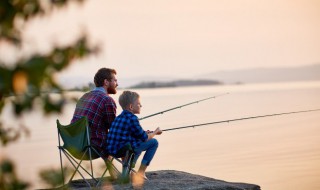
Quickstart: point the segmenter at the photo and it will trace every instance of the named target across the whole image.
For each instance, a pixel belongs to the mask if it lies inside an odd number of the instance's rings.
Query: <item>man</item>
[[[118,85],[116,77],[116,70],[108,68],[102,68],[97,71],[94,77],[94,81],[96,88],[89,92],[83,95],[77,102],[73,117],[71,122],[73,123],[85,115],[88,119],[91,139],[90,139],[92,146],[98,150],[102,156],[104,160],[108,158],[107,149],[106,151],[107,145],[106,143],[108,131],[112,123],[116,116],[116,104],[112,97],[108,96],[111,94],[116,94],[117,90],[116,89]]]

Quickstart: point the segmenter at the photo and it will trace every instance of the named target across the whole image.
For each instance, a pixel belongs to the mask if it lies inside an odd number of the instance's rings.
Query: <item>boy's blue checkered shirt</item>
[[[108,133],[107,140],[107,149],[109,153],[115,155],[123,146],[129,142],[131,144],[132,148],[135,148],[139,146],[141,142],[145,142],[148,138],[148,136],[146,132],[141,127],[137,116],[130,112],[126,110],[123,110],[123,111],[120,115],[116,117],[111,126]]]

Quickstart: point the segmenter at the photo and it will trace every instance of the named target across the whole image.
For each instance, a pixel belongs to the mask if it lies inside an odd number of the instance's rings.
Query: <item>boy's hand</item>
[[[153,133],[153,131],[147,130],[146,133],[148,134]]]
[[[162,130],[158,127],[154,132],[157,136],[158,135],[162,134]]]

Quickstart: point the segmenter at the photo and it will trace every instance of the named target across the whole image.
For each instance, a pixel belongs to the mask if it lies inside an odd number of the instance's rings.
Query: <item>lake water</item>
[[[148,170],[178,170],[232,182],[242,182],[258,184],[265,190],[299,190],[303,189],[314,190],[320,190],[320,111],[314,112],[286,115],[239,121],[233,122],[165,132],[161,136],[157,136],[160,145],[156,155]],[[158,127],[164,129],[202,123],[253,116],[320,108],[320,81],[313,82],[278,83],[272,84],[253,84],[173,88],[151,89],[139,89],[135,90],[141,95],[142,107],[141,117],[173,107],[227,92],[231,94],[179,109],[140,121],[143,127],[152,130]],[[57,148],[56,118],[64,124],[68,124],[72,116],[75,104],[70,102],[65,108],[63,114],[46,116],[36,111],[25,115],[20,122],[29,127],[31,134],[30,138],[23,137],[18,142],[6,147],[1,147],[0,157],[8,156],[16,162],[19,176],[23,179],[30,181],[35,185],[31,188],[45,188],[46,186],[40,182],[37,172],[41,169],[53,167],[59,169],[59,154]],[[17,125],[17,121],[11,114],[11,109],[8,105],[0,117],[6,118],[7,124]],[[117,102],[121,89],[118,94],[113,97]],[[71,93],[79,97],[83,93]],[[120,105],[117,113],[121,112]]]

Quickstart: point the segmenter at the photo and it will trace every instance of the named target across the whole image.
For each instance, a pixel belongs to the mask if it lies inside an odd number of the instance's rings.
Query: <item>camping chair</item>
[[[133,158],[133,152],[130,145],[127,149],[123,149],[121,154],[125,153],[124,159],[123,161],[119,160],[117,156],[124,156],[120,155],[113,156],[112,160],[104,159],[107,166],[99,180],[94,177],[93,171],[92,160],[94,160],[101,157],[100,153],[91,145],[90,140],[90,129],[88,126],[88,121],[86,117],[82,117],[82,118],[71,124],[67,125],[61,125],[58,119],[57,121],[58,137],[61,169],[63,180],[63,184],[65,185],[63,168],[62,163],[62,152],[72,165],[75,170],[70,178],[68,183],[70,183],[77,172],[78,172],[83,179],[90,188],[91,186],[88,180],[84,176],[81,172],[82,171],[86,173],[96,182],[96,186],[99,186],[104,176],[108,169],[113,169],[119,177],[120,171],[111,163],[114,159],[122,164],[122,177],[127,177],[131,169]],[[84,160],[86,161],[90,161],[90,172],[81,165]],[[61,147],[61,138],[64,144]]]

